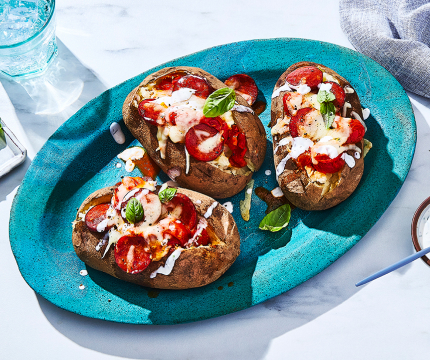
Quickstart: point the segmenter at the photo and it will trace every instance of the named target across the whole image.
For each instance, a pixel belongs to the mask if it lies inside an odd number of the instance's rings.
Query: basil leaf
[[[325,102],[329,102],[335,100],[335,96],[332,92],[324,90],[320,90],[318,93],[317,98],[318,102],[322,103]]]
[[[322,115],[323,115],[327,113],[327,103],[324,102],[320,104],[320,111]]]
[[[5,133],[1,125],[1,122],[0,125],[0,150],[6,147],[7,145]]]
[[[230,88],[226,87],[227,88],[222,88],[217,90],[211,94],[207,98],[203,108],[203,112],[204,116],[209,117],[215,117],[223,114],[232,109],[235,103],[236,95],[234,90]]]
[[[127,204],[126,209],[126,218],[128,222],[133,223],[133,224],[138,222],[143,219],[144,213],[144,211],[141,203],[135,198],[131,198]]]
[[[166,188],[158,194],[161,202],[164,203],[169,201],[172,200],[177,191],[177,189],[173,188]]]
[[[268,230],[272,232],[276,232],[287,226],[289,222],[291,214],[291,209],[289,204],[285,204],[266,215],[260,223],[259,225],[259,229],[264,230]]]

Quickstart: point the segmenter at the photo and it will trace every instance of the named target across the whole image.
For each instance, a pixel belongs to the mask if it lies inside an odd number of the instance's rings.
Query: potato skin
[[[158,144],[156,127],[148,124],[141,117],[132,102],[139,87],[144,86],[167,74],[178,71],[182,71],[205,78],[214,90],[226,87],[226,85],[216,78],[203,70],[198,68],[181,66],[164,68],[146,77],[141,84],[128,95],[123,106],[123,117],[126,125],[134,136],[148,152],[149,155],[165,173],[169,174],[170,169],[180,170],[180,175],[173,179],[182,187],[188,188],[218,199],[230,197],[241,191],[252,176],[252,172],[248,176],[240,175],[234,175],[221,170],[210,164],[199,161],[191,157],[189,174],[185,175],[186,162],[184,144],[175,144],[169,140],[167,142],[166,159],[162,159],[157,151]],[[266,149],[266,136],[264,127],[256,114],[232,111],[236,125],[245,133],[249,152],[249,158],[255,166],[255,172],[259,169],[264,161]],[[241,105],[249,107],[247,103],[238,93],[235,100]]]
[[[109,249],[107,255],[102,259],[107,244],[101,247],[100,251],[96,251],[96,247],[103,235],[98,233],[91,232],[87,227],[84,221],[80,221],[77,215],[72,237],[73,245],[79,258],[91,267],[123,280],[143,286],[161,289],[184,289],[204,286],[218,279],[232,264],[240,253],[240,236],[235,222],[232,215],[220,204],[215,207],[212,215],[207,220],[214,230],[221,243],[214,247],[206,246],[183,250],[176,262],[170,275],[159,274],[151,280],[150,274],[164,264],[168,256],[159,261],[153,261],[143,272],[136,274],[129,274],[119,268],[115,261],[114,252],[114,245]],[[103,203],[110,202],[115,187],[109,187],[97,191],[92,194],[84,201],[79,209],[78,214],[91,206]],[[187,189],[178,188],[178,192],[187,195],[193,202],[199,214],[204,214],[209,206],[214,202],[212,198]],[[196,204],[196,200],[201,200],[200,204]]]
[[[345,165],[341,173],[337,186],[332,190],[323,196],[321,196],[323,188],[309,181],[309,179],[305,171],[299,170],[293,160],[289,159],[285,167],[285,171],[279,176],[278,182],[287,199],[296,206],[305,210],[324,210],[333,207],[348,198],[354,191],[358,185],[362,176],[364,168],[364,163],[362,155],[359,160],[356,159],[356,165],[352,169]],[[275,86],[274,91],[285,84],[287,75],[298,68],[306,66],[316,66],[321,70],[337,79],[342,87],[348,86],[353,88],[348,81],[332,70],[320,64],[309,62],[299,62],[289,67],[279,78]],[[283,117],[283,91],[279,96],[273,99],[271,105],[271,122],[270,126],[274,126],[278,118]],[[350,117],[353,110],[363,118],[361,104],[355,89],[353,93],[347,93],[345,101],[351,103],[351,108],[347,109],[346,117]],[[285,148],[280,147],[274,155],[275,169],[280,161],[287,156],[288,152]],[[275,150],[282,137],[278,135],[273,137],[273,145]],[[356,144],[363,151],[363,140]],[[348,154],[353,155],[355,151],[349,150]]]

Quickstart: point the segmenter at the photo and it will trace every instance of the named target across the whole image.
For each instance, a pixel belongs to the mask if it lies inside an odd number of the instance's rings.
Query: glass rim
[[[25,44],[29,42],[38,36],[48,25],[52,19],[55,9],[55,0],[51,0],[52,4],[53,4],[49,17],[42,27],[31,36],[28,38],[24,40],[14,44],[8,45],[0,45],[0,50],[3,49],[8,49],[18,47]]]

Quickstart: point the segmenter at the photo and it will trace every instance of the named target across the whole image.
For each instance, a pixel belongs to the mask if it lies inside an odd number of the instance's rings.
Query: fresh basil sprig
[[[136,198],[132,198],[127,204],[126,209],[126,218],[129,223],[136,223],[143,219],[144,213],[144,211],[141,203]]]
[[[334,105],[332,101],[336,99],[334,94],[329,91],[324,90],[320,90],[317,95],[317,99],[320,104],[320,111],[324,119],[326,126],[328,130],[332,124],[335,117],[335,114],[336,110]]]
[[[260,223],[259,225],[259,229],[264,230],[268,230],[272,232],[276,232],[287,226],[290,220],[291,213],[291,209],[289,204],[285,204],[266,215]]]
[[[5,133],[2,127],[1,120],[0,118],[0,150],[6,147],[7,145]]]
[[[173,188],[166,188],[158,194],[159,196],[160,201],[163,203],[170,202],[168,201],[172,200],[177,191],[177,189]]]
[[[216,117],[223,114],[232,109],[235,103],[236,97],[235,91],[232,89],[227,87],[223,88],[217,90],[211,94],[207,98],[203,108],[203,113],[205,117]]]

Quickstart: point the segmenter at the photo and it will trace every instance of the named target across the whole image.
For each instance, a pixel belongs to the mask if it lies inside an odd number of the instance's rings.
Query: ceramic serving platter
[[[387,71],[375,62],[359,53],[333,44],[301,39],[282,38],[234,43],[205,50],[156,67],[105,92],[90,102],[67,121],[53,134],[34,159],[14,199],[10,220],[10,240],[13,252],[23,277],[36,292],[59,307],[89,317],[125,323],[144,324],[172,324],[195,321],[222,315],[250,307],[289,290],[316,275],[335,261],[361,239],[385,211],[400,189],[410,168],[416,141],[416,127],[410,102],[403,88]],[[363,106],[370,109],[371,115],[366,121],[368,128],[366,136],[373,144],[373,148],[365,159],[365,171],[357,190],[346,201],[331,209],[319,212],[310,212],[294,209],[288,228],[275,234],[257,229],[266,209],[266,204],[253,194],[250,222],[242,221],[239,210],[239,200],[244,199],[244,192],[225,200],[234,203],[233,214],[241,234],[241,254],[231,268],[217,281],[202,288],[178,291],[150,289],[124,282],[87,267],[75,254],[72,244],[72,222],[82,201],[93,191],[116,183],[125,172],[124,167],[118,168],[116,155],[135,141],[124,125],[122,118],[122,106],[127,94],[149,74],[166,66],[182,65],[200,67],[222,80],[236,73],[246,73],[254,78],[260,90],[259,97],[270,104],[273,88],[279,76],[292,64],[301,61],[310,61],[326,65],[350,81],[360,97]],[[267,130],[267,154],[262,168],[254,175],[255,187],[262,186],[270,190],[276,187],[271,138],[269,129],[270,105],[260,117]],[[114,121],[119,122],[126,135],[126,143],[122,145],[115,144],[108,127]],[[84,268],[88,271],[87,277],[79,274]],[[162,174],[159,183],[168,179]]]

